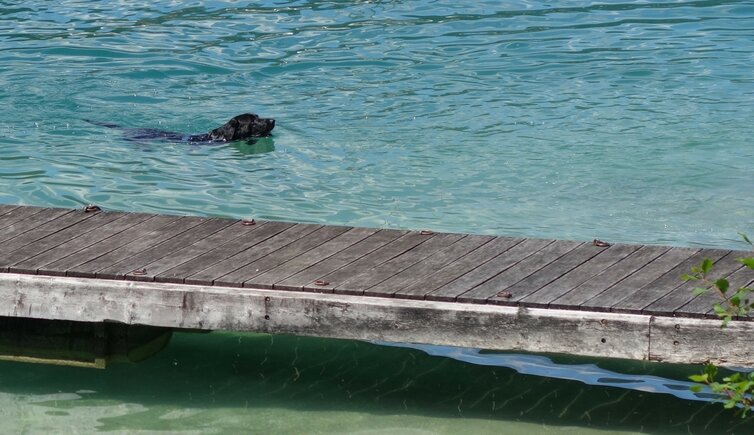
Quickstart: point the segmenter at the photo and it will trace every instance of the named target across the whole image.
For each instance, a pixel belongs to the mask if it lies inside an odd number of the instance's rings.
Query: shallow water
[[[109,209],[586,240],[742,248],[737,231],[754,233],[754,208],[751,205],[754,125],[754,1],[490,1],[0,2],[0,203],[72,207],[92,202]],[[338,368],[328,368],[331,375],[311,376],[304,389],[291,390],[290,368],[259,385],[256,372],[239,377],[230,368],[232,352],[252,352],[251,347],[224,347],[237,338],[216,339],[215,336],[178,338],[164,356],[140,365],[99,371],[0,364],[0,402],[6,429],[231,430],[256,426],[269,431],[384,431],[397,424],[407,431],[452,432],[473,427],[475,432],[582,433],[588,425],[595,429],[683,433],[746,431],[718,408],[661,394],[586,386],[574,381],[512,375],[509,369],[489,369],[418,353],[357,343],[314,341],[306,346],[350,349],[336,362],[364,392],[361,400],[349,400],[337,387]],[[251,111],[278,119],[274,136],[253,143],[190,146],[178,143],[130,143],[118,132],[84,122],[85,118],[128,126],[203,133],[228,120],[234,114]],[[496,385],[495,370],[504,371],[514,388],[504,408],[490,401],[489,385]],[[347,361],[399,361],[375,376],[349,367]],[[424,371],[446,364],[454,368],[419,389],[404,388],[404,383],[420,386]],[[292,365],[298,344],[275,345],[280,366]],[[409,403],[366,388],[382,381]],[[328,357],[309,357],[308,366],[329,367]],[[456,404],[456,398],[479,403],[479,411]],[[462,393],[478,376],[484,386]]]
[[[645,391],[590,385],[558,378],[517,374],[514,369],[469,364],[412,350],[350,341],[260,335],[214,333],[210,335],[177,334],[169,347],[156,357],[140,364],[115,364],[103,370],[3,363],[0,381],[0,408],[11,417],[0,420],[0,429],[5,433],[53,431],[62,433],[100,431],[120,433],[169,431],[193,433],[419,433],[557,434],[650,433],[676,434],[699,433],[751,433],[752,421],[744,422],[716,404],[678,399],[671,395],[646,392],[662,384],[644,374],[653,373],[666,377],[683,376],[690,367],[602,361],[603,369],[572,358],[562,358],[550,367],[573,368],[573,373],[621,371],[649,381]],[[490,355],[522,366],[528,356]]]

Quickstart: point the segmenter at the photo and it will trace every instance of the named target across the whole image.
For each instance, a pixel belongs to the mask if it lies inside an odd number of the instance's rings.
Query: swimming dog
[[[89,120],[85,120],[92,124],[112,128],[122,129],[128,140],[137,142],[150,141],[182,142],[195,143],[230,142],[246,139],[269,136],[275,125],[275,120],[270,118],[260,118],[257,114],[245,113],[234,117],[223,125],[204,134],[185,134],[154,129],[130,128],[124,128],[116,124]]]

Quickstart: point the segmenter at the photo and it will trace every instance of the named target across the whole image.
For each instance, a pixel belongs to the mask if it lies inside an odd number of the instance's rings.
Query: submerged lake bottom
[[[75,433],[101,431],[113,433],[161,432],[204,433],[486,433],[504,434],[597,433],[751,433],[754,425],[716,403],[695,399],[688,391],[687,375],[698,372],[699,367],[616,360],[600,360],[552,355],[542,356],[448,348],[259,334],[214,332],[207,334],[175,333],[170,344],[161,353],[141,363],[113,363],[106,370],[0,362],[0,410],[14,417],[0,419],[2,433]]]

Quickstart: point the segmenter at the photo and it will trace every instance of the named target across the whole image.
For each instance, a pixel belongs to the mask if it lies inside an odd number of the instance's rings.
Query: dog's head
[[[210,132],[210,136],[212,140],[234,141],[252,137],[258,137],[269,136],[275,125],[275,120],[270,118],[261,118],[255,114],[247,113],[233,118],[225,124]]]

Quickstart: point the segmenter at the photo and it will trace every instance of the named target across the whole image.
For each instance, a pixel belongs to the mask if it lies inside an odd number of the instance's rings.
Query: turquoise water
[[[700,246],[740,247],[737,231],[754,232],[752,189],[754,102],[754,1],[461,2],[419,0],[415,1],[109,2],[0,2],[0,188],[0,203],[73,207],[93,202],[107,209],[275,219],[293,221],[492,234]],[[116,367],[105,372],[1,364],[0,378],[1,425],[32,431],[69,427],[109,430],[233,430],[258,426],[268,431],[384,431],[397,425],[416,432],[452,432],[461,428],[484,432],[581,433],[587,428],[664,433],[715,433],[718,424],[736,433],[748,431],[715,407],[669,395],[583,385],[579,382],[512,374],[510,369],[484,367],[410,351],[349,342],[306,341],[306,346],[333,349],[343,358],[309,354],[308,366],[328,369],[302,385],[281,371],[262,383],[252,370],[239,377],[226,354],[254,349],[221,346],[237,339],[216,335],[178,338],[164,354],[142,365]],[[247,110],[278,119],[274,136],[257,142],[207,146],[127,142],[118,132],[86,123],[84,119],[192,133],[204,132]],[[295,365],[297,344],[275,345],[279,366]],[[519,388],[499,387],[508,396],[488,404],[495,372]],[[338,388],[336,373],[358,386],[362,397],[353,401]],[[348,361],[373,361],[392,367],[376,373],[351,368]],[[402,392],[388,401],[369,385],[380,383]],[[460,396],[466,403],[479,401],[479,412],[455,403]],[[666,376],[682,379],[688,368],[679,368]],[[467,386],[478,378],[484,387]]]

